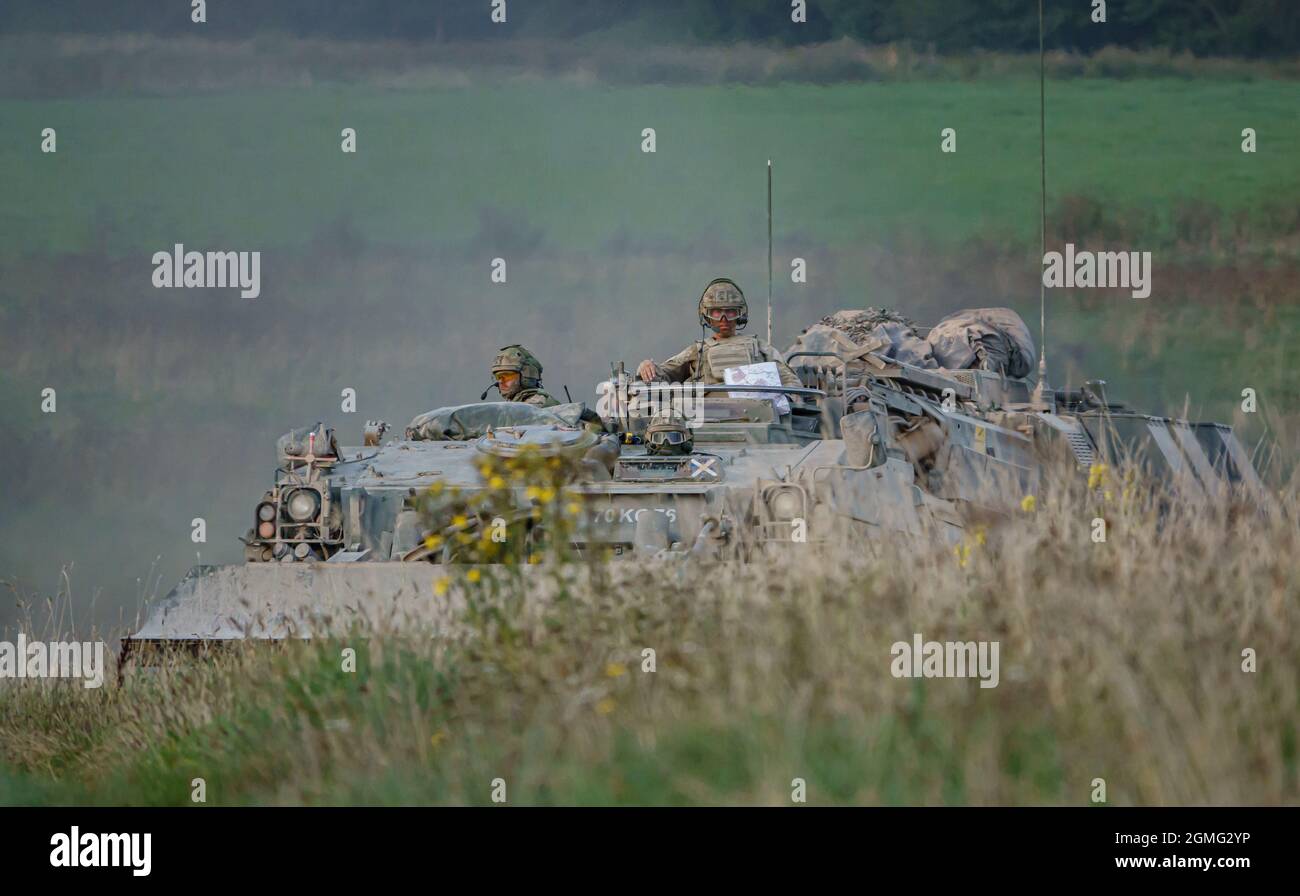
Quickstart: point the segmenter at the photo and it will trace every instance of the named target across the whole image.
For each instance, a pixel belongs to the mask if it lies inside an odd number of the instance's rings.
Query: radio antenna
[[[768,290],[766,340],[770,346],[772,342],[772,310],[773,276],[772,182],[772,164],[770,158],[767,162],[767,246]]]
[[[1039,269],[1040,289],[1040,354],[1038,366],[1038,381],[1035,387],[1033,399],[1034,403],[1040,410],[1045,409],[1044,396],[1047,383],[1045,319],[1045,284],[1041,269],[1041,259],[1046,257],[1046,200],[1045,121],[1045,65],[1043,0],[1038,1],[1039,23],[1040,101],[1040,261]]]

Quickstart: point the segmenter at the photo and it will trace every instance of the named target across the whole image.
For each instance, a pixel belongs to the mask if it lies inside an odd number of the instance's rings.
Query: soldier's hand
[[[658,372],[656,363],[650,359],[646,359],[640,363],[637,369],[637,374],[644,382],[648,383],[653,382]]]

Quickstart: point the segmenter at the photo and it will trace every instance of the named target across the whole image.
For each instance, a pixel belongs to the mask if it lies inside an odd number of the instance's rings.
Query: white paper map
[[[724,369],[724,382],[729,385],[781,386],[780,374],[774,361],[763,362]],[[731,397],[765,399],[772,400],[777,413],[782,415],[791,413],[788,397],[780,393],[734,392],[729,393]]]

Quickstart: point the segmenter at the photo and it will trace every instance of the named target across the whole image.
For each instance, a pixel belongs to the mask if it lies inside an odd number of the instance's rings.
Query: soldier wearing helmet
[[[727,368],[769,361],[775,362],[783,385],[797,387],[802,384],[777,351],[754,335],[737,335],[747,323],[748,309],[744,295],[737,284],[728,278],[717,278],[707,285],[699,300],[698,311],[700,323],[714,332],[712,336],[695,343],[660,364],[649,358],[638,365],[637,374],[646,382],[660,381],[679,382],[690,380],[713,384],[725,382],[723,372]]]
[[[666,409],[654,415],[645,432],[644,437],[647,453],[653,455],[683,455],[691,453],[693,446],[693,437],[684,417],[680,412],[673,409]]]
[[[540,407],[551,407],[560,403],[541,388],[542,364],[522,345],[514,344],[502,348],[494,358],[491,369],[497,387],[504,400],[525,402]]]

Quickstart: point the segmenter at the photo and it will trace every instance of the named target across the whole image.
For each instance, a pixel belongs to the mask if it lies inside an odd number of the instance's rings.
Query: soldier
[[[550,407],[560,404],[557,400],[541,389],[542,364],[523,346],[515,344],[501,348],[494,360],[491,368],[496,384],[503,400],[524,402],[540,407]]]
[[[724,383],[723,372],[726,368],[769,361],[776,362],[782,385],[797,387],[803,384],[772,346],[751,335],[741,336],[736,333],[747,324],[748,309],[746,301],[738,285],[728,278],[718,278],[708,284],[699,300],[698,313],[701,324],[713,330],[713,336],[694,343],[661,364],[647,358],[637,367],[637,374],[647,383],[655,381],[681,382],[689,380],[711,384]]]

